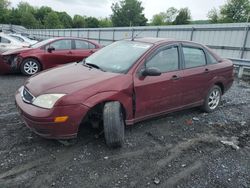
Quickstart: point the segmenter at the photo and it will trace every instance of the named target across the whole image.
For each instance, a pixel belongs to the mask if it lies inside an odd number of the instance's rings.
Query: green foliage
[[[20,2],[16,8],[10,8],[10,2],[7,0],[0,0],[0,24],[10,24],[21,25],[28,28],[46,28],[50,29],[57,28],[83,28],[88,27],[92,28],[99,27],[111,27],[112,23],[109,18],[99,19],[92,17],[88,17],[79,15],[75,15],[73,18],[65,12],[60,12],[54,11],[51,7],[43,6],[39,8],[31,6],[28,2]]]
[[[171,7],[165,12],[160,12],[159,14],[155,14],[152,19],[150,25],[170,25],[174,24],[175,25],[188,24],[190,23],[191,15],[190,10],[187,8],[182,8],[179,10],[173,7]]]
[[[61,22],[60,21],[59,17],[56,12],[51,12],[45,17],[44,22],[45,28],[49,29],[53,29],[57,28],[58,29],[63,28],[63,26]]]
[[[111,7],[113,14],[111,15],[111,19],[114,26],[120,26],[118,27],[127,26],[145,26],[147,22],[147,19],[146,19],[144,14],[143,13],[144,8],[142,6],[140,1],[136,0],[122,0],[118,3],[112,4],[112,7]]]
[[[86,27],[89,28],[95,28],[99,27],[99,23],[98,19],[97,19],[93,17],[87,17],[86,19],[85,17]]]
[[[229,0],[226,2],[228,3],[223,6],[222,6],[220,11],[221,15],[221,20],[224,22],[246,22],[248,18],[248,16],[250,12],[250,1],[248,0]]]
[[[10,4],[11,3],[7,0],[0,0],[0,23],[3,23],[7,21],[6,19],[6,15],[7,16],[9,12],[8,13],[8,8]]]
[[[20,23],[21,25],[27,28],[37,28],[38,26],[38,22],[35,18],[33,14],[30,12],[24,12],[21,16]]]
[[[187,8],[181,8],[178,12],[178,14],[175,19],[173,23],[173,24],[177,25],[188,24],[190,23],[191,15],[190,10]]]
[[[178,10],[176,8],[172,7],[170,7],[166,12],[166,18],[165,22],[168,24],[172,24],[176,18],[178,14]]]
[[[63,28],[71,28],[73,24],[73,22],[71,16],[70,16],[65,12],[57,12],[57,14],[59,18],[59,21],[60,19],[62,26],[63,24]]]
[[[218,23],[219,21],[219,13],[217,9],[215,8],[213,8],[213,9],[209,11],[207,16],[209,19],[210,23]]]
[[[111,19],[107,18],[100,18],[99,21],[99,27],[103,28],[104,27],[112,27],[113,25]]]
[[[162,12],[161,12],[158,14],[153,15],[153,17],[151,21],[151,25],[157,26],[162,25],[166,25],[166,21],[165,23],[166,17],[166,13]]]
[[[250,14],[250,1],[248,0],[228,0],[226,4],[221,7],[220,10],[218,10],[214,8],[210,11],[208,13],[208,17],[210,21],[210,23],[231,23],[244,22],[248,21],[248,18]]]
[[[73,28],[84,28],[85,26],[85,18],[79,15],[75,15],[73,19],[73,26],[72,24]]]

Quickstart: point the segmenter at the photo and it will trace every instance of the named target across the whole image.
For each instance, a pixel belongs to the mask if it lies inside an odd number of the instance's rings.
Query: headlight
[[[51,109],[58,100],[66,94],[43,94],[45,95],[41,95],[36,98],[35,99],[32,104],[36,106],[44,108]]]

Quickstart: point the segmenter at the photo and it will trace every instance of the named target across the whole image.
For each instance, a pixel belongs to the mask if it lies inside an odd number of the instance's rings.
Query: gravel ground
[[[56,141],[43,139],[30,131],[24,124],[18,115],[14,103],[14,94],[18,87],[22,85],[26,77],[15,75],[8,75],[0,77],[0,187],[108,187],[180,187],[225,187],[229,188],[250,187],[250,98],[250,84],[242,81],[236,81],[231,89],[223,98],[222,103],[217,111],[209,114],[201,112],[198,108],[190,109],[140,123],[127,128],[124,148],[113,150],[107,148],[104,142],[104,137],[90,128],[84,128],[75,144],[66,146]]]

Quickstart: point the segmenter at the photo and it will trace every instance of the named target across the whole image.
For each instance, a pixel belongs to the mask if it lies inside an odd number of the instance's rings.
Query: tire
[[[221,101],[222,92],[220,87],[216,85],[214,85],[209,91],[206,97],[203,105],[202,108],[205,112],[211,112],[215,111],[218,107]]]
[[[35,74],[39,72],[40,70],[41,72],[41,66],[39,62],[37,62],[39,61],[33,58],[28,58],[26,59],[22,62],[22,63],[20,67],[20,69],[22,73],[23,74],[27,76],[30,76]]]
[[[104,132],[106,144],[110,147],[114,148],[122,146],[124,141],[124,128],[125,130],[124,116],[123,116],[121,104],[118,102],[108,102],[104,105],[103,114],[103,118]]]

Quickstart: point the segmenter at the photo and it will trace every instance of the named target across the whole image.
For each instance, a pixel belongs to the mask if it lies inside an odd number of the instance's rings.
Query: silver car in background
[[[30,39],[29,38],[20,34],[13,33],[9,33],[11,34],[7,34],[10,36],[14,38],[15,38],[21,42],[23,42],[27,43],[31,45],[35,44],[39,41]]]
[[[10,50],[17,49],[17,48],[21,48],[30,46],[31,45],[25,42],[21,42],[14,38],[6,34],[2,33],[0,33],[0,53]]]

